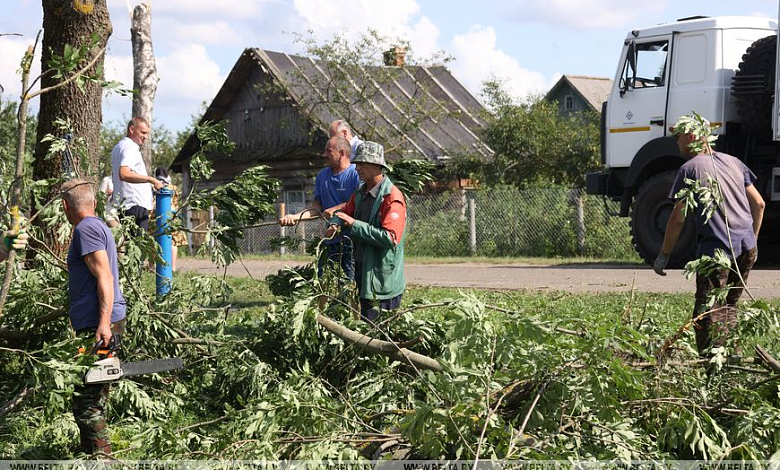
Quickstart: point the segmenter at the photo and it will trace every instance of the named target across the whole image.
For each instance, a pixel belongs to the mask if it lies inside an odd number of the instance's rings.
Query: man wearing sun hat
[[[712,145],[716,138],[708,121],[695,112],[690,115],[681,116],[669,131],[676,136],[680,155],[687,160],[680,168],[669,194],[670,198],[677,201],[667,224],[663,245],[653,267],[658,274],[662,275],[685,221],[685,203],[681,190],[697,186],[721,193],[713,210],[706,210],[707,202],[702,200],[702,192],[698,191],[694,196],[696,203],[695,216],[698,239],[697,256],[714,256],[717,249],[721,249],[731,257],[732,269],[721,269],[709,275],[697,275],[694,318],[703,317],[695,322],[697,350],[703,355],[712,345],[712,340],[716,339],[717,345],[722,345],[728,330],[736,325],[736,304],[745,288],[736,272],[740,272],[743,280],[747,280],[748,275],[757,258],[757,239],[762,220],[765,202],[753,184],[757,178],[742,161],[728,154],[713,151]],[[730,285],[734,286],[728,293],[724,307],[716,303],[708,310],[708,297],[714,288],[722,288]],[[714,325],[719,338],[711,338],[711,330]],[[717,181],[717,190],[713,186],[713,181]]]
[[[355,267],[355,278],[358,286],[361,308],[361,316],[364,320],[373,321],[377,319],[381,311],[399,308],[405,287],[404,266],[404,238],[406,218],[406,203],[403,195],[384,173],[387,168],[382,145],[367,140],[357,147],[353,162],[363,184],[349,200],[342,211],[336,213],[333,220],[334,224],[350,228],[354,251]]]

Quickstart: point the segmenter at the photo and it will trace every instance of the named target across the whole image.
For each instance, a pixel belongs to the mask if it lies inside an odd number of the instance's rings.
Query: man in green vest
[[[359,290],[361,317],[367,321],[374,322],[382,310],[392,310],[399,307],[405,286],[403,266],[404,258],[404,236],[406,221],[406,203],[403,195],[384,173],[387,168],[382,145],[367,141],[357,147],[353,162],[363,183],[341,211],[335,213],[333,224],[351,228],[350,236],[353,242],[355,265],[355,277]]]

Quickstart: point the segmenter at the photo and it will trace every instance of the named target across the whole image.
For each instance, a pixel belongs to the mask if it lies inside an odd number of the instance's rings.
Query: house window
[[[574,111],[574,99],[573,95],[568,95],[564,96],[564,111]]]

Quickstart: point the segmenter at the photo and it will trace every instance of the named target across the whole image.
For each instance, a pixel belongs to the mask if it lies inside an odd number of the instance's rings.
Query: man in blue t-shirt
[[[281,226],[295,226],[301,218],[321,215],[329,220],[335,212],[341,209],[360,186],[361,182],[354,165],[350,163],[351,146],[347,140],[340,136],[334,136],[329,139],[322,154],[328,165],[318,173],[315,180],[314,200],[312,206],[298,213],[287,215],[278,220]],[[354,264],[351,241],[348,236],[340,237],[326,241],[327,247],[327,258],[328,262],[341,265],[345,277],[349,280],[354,279]],[[319,265],[319,272],[321,276],[324,264],[321,258]]]
[[[680,154],[686,161],[678,170],[676,179],[668,196],[676,202],[673,211],[668,220],[663,243],[653,267],[657,274],[662,275],[685,223],[685,201],[679,193],[695,181],[701,187],[720,194],[716,199],[714,210],[709,217],[705,212],[706,203],[699,193],[695,193],[696,207],[694,214],[698,239],[697,256],[714,256],[717,249],[725,251],[731,259],[731,265],[706,274],[698,273],[696,277],[696,290],[693,316],[697,348],[700,355],[704,355],[713,345],[723,346],[729,331],[737,325],[736,306],[757,256],[757,240],[762,221],[765,204],[762,197],[753,184],[756,178],[743,162],[730,155],[713,151],[711,143],[715,141],[709,121],[695,113],[680,118],[669,130],[676,137]],[[710,306],[710,296],[713,290],[730,286],[724,302],[717,300]],[[717,190],[711,187],[717,180]]]
[[[96,203],[94,189],[91,183],[81,178],[66,182],[61,188],[63,207],[68,220],[74,227],[72,240],[67,257],[69,280],[68,288],[70,301],[69,316],[71,325],[79,335],[87,335],[107,346],[114,333],[119,334],[123,332],[126,314],[126,303],[120,288],[116,245],[112,233],[104,222],[95,213]],[[110,384],[93,384],[76,387],[73,405],[73,413],[80,432],[82,451],[91,454],[98,452],[109,455],[111,451],[104,412],[110,388]]]

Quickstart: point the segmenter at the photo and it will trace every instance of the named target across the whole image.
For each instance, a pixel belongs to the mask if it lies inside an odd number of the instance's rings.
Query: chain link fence
[[[639,259],[633,250],[627,219],[611,215],[618,211],[620,204],[596,196],[586,195],[583,190],[562,188],[539,188],[521,189],[509,188],[446,192],[441,194],[415,195],[408,200],[408,218],[406,246],[406,255],[433,257],[455,256],[520,257],[561,257],[582,256],[595,258],[635,260]],[[295,227],[270,226],[246,229],[240,247],[243,254],[303,253],[305,248],[304,240],[323,236],[326,226],[322,220],[303,222]],[[290,213],[299,211],[303,207],[287,207]],[[286,244],[279,246],[279,240],[284,240]]]
[[[429,256],[552,257],[584,256],[598,258],[634,260],[638,258],[632,246],[627,219],[613,216],[620,209],[614,201],[604,201],[601,197],[586,195],[583,190],[562,188],[496,189],[414,196],[409,203],[409,232],[407,240],[407,254],[415,256]]]

